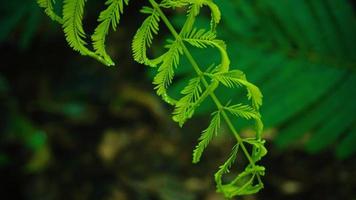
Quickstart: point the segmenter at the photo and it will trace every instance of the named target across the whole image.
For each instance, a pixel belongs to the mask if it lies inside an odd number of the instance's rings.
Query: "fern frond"
[[[237,70],[230,70],[230,61],[225,42],[216,38],[215,27],[220,22],[221,14],[219,8],[212,0],[163,0],[160,4],[153,0],[148,0],[152,7],[143,7],[141,12],[149,15],[144,21],[136,33],[132,42],[133,56],[137,62],[153,67],[158,66],[157,73],[153,81],[158,94],[165,101],[175,106],[173,114],[173,120],[178,122],[181,127],[193,115],[195,110],[206,98],[211,97],[218,110],[212,114],[212,118],[208,127],[203,131],[193,152],[193,163],[198,163],[204,151],[214,136],[218,134],[222,118],[234,136],[237,143],[233,148],[229,158],[219,169],[215,176],[218,190],[228,197],[244,194],[250,194],[256,192],[263,187],[260,177],[264,171],[255,163],[268,152],[264,147],[264,141],[260,138],[263,126],[258,110],[262,102],[262,95],[257,87],[250,83],[242,72]],[[85,0],[64,0],[63,13],[63,27],[67,41],[74,50],[97,59],[107,65],[114,65],[105,48],[105,41],[111,26],[116,31],[124,5],[130,0],[106,0],[107,8],[100,13],[98,20],[99,24],[91,38],[95,52],[93,52],[86,47],[86,36],[82,24]],[[172,82],[182,54],[186,56],[196,73],[197,77],[190,80],[188,84],[181,92],[183,96],[178,101],[167,94],[167,90]],[[224,106],[215,92],[221,82],[228,87],[243,86],[247,88],[247,96],[252,102],[252,106],[238,104],[231,106]],[[187,47],[186,43],[199,48],[213,47],[220,51],[221,63],[213,64],[214,70],[203,71]],[[165,47],[168,49],[164,54],[155,59],[148,59],[147,50],[152,44],[154,36],[158,34],[160,19],[165,24],[174,37]],[[227,173],[236,159],[240,147],[249,163],[247,168],[229,184],[222,185],[222,176]],[[255,137],[251,139],[243,139],[238,132],[230,118],[232,116],[255,120],[257,132]],[[179,33],[175,29],[161,8],[174,8],[187,6],[187,19]],[[194,28],[196,19],[203,6],[207,6],[211,11],[211,27],[209,31]],[[50,8],[53,1],[38,0],[42,8]],[[248,150],[247,145],[252,146],[252,155]],[[235,181],[245,179],[238,186]],[[254,186],[256,176],[258,184]]]
[[[158,69],[158,73],[157,74],[154,78],[153,82],[156,86],[155,89],[157,90],[157,94],[160,96],[166,94],[166,90],[171,83],[173,79],[174,75],[174,69],[178,66],[180,58],[180,55],[183,54],[182,45],[181,47],[181,42],[177,40],[174,41],[174,42],[166,46],[170,49],[163,55],[162,62],[162,63]]]
[[[199,99],[202,92],[202,88],[201,77],[198,77],[191,79],[188,84],[181,92],[184,96],[176,102],[175,109],[173,112],[173,120],[179,123],[180,126],[184,126],[183,125],[187,119],[188,119],[193,115],[195,106],[195,102]]]
[[[38,5],[42,8],[43,8],[45,12],[52,20],[57,22],[61,24],[63,24],[63,20],[62,17],[61,17],[54,12],[54,9],[53,4],[56,2],[53,0],[37,0]]]
[[[215,111],[217,112],[213,113],[213,117],[208,128],[203,131],[202,134],[198,140],[199,141],[200,141],[193,152],[193,163],[197,163],[199,162],[201,157],[204,150],[208,145],[212,139],[214,135],[217,135],[219,128],[220,130],[221,116],[220,111]]]
[[[114,63],[110,57],[107,53],[105,49],[105,45],[106,37],[109,31],[110,26],[111,24],[112,30],[116,30],[118,23],[119,25],[120,18],[120,14],[122,14],[124,5],[125,4],[127,5],[129,0],[107,0],[105,4],[109,6],[106,9],[100,13],[98,20],[100,23],[95,30],[93,36],[92,34],[93,47],[95,51],[95,53],[103,57],[110,65],[114,65]]]
[[[134,60],[138,62],[139,63],[151,66],[151,67],[155,67],[160,61],[161,63],[161,58],[155,61],[153,61],[147,58],[147,49],[152,45],[153,37],[154,39],[154,34],[157,35],[159,30],[159,22],[160,20],[158,12],[154,9],[148,7],[144,7],[141,11],[142,12],[151,15],[146,18],[141,26],[137,31],[134,37],[132,44],[133,54]]]
[[[84,39],[86,35],[83,28],[82,23],[83,16],[84,10],[84,6],[86,2],[86,0],[64,0],[63,13],[63,27],[67,42],[73,49],[77,51],[81,54],[86,55],[90,54],[90,50],[85,47],[86,43]]]
[[[212,76],[218,80],[227,87],[234,88],[232,87],[240,86],[238,87],[245,86],[247,89],[247,95],[248,97],[252,102],[253,107],[258,110],[259,108],[262,104],[262,100],[263,96],[258,87],[247,81],[245,74],[239,70],[230,70],[232,71],[221,73],[216,73]]]

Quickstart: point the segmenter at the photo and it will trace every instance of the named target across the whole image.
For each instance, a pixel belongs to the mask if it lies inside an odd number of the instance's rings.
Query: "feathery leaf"
[[[183,41],[185,41],[192,45],[193,46],[200,48],[207,48],[208,46],[213,47],[217,45],[216,40],[215,42],[216,36],[216,34],[215,33],[210,31],[206,31],[203,29],[198,29],[200,30],[194,29],[190,32],[186,33],[182,35]]]
[[[153,83],[156,85],[155,89],[157,90],[157,94],[161,96],[162,95],[166,94],[166,90],[171,83],[173,79],[174,75],[174,69],[178,66],[180,58],[179,58],[182,53],[183,55],[182,45],[181,47],[181,42],[177,40],[176,40],[166,46],[170,49],[163,55],[162,62],[162,63],[158,69],[158,72],[154,79]]]
[[[86,2],[86,0],[64,0],[63,13],[63,27],[67,42],[73,49],[79,52],[83,55],[88,55],[90,51],[90,50],[85,47],[86,43],[84,39],[85,39],[85,33],[82,24],[83,15],[84,11],[84,6]]]
[[[193,152],[193,163],[197,163],[199,162],[201,157],[204,150],[208,145],[212,139],[214,135],[217,135],[218,131],[220,128],[221,119],[220,115],[220,111],[215,111],[217,112],[213,113],[213,117],[208,128],[203,131],[202,134],[198,140],[200,141]]]
[[[45,13],[54,21],[59,22],[57,23],[63,24],[63,19],[54,12],[54,9],[53,5],[55,1],[53,0],[37,0],[37,2],[40,7],[45,9]]]
[[[111,24],[112,29],[116,31],[117,25],[118,25],[120,20],[120,16],[123,12],[123,10],[124,4],[128,5],[128,0],[107,0],[105,4],[109,6],[106,9],[100,13],[98,20],[100,23],[95,30],[93,36],[92,34],[93,47],[95,51],[95,53],[103,57],[110,65],[114,65],[114,63],[110,57],[107,53],[105,49],[105,43],[107,35],[109,31],[110,26]]]
[[[259,108],[262,104],[262,100],[263,96],[258,87],[247,81],[245,74],[239,70],[230,70],[232,71],[222,73],[218,73],[214,74],[214,78],[218,80],[223,84],[228,87],[232,88],[237,86],[242,87],[240,86],[245,86],[247,90],[247,94],[248,98],[252,100],[252,104],[254,108],[258,110]]]
[[[180,126],[184,126],[183,125],[187,119],[191,118],[194,112],[195,106],[195,102],[199,99],[202,92],[202,88],[201,77],[198,77],[191,79],[188,84],[181,92],[184,96],[176,102],[175,109],[173,112],[173,120],[179,123]]]
[[[153,60],[148,59],[147,54],[147,50],[152,44],[154,34],[158,35],[159,26],[159,22],[160,20],[158,12],[154,9],[148,7],[144,7],[141,11],[142,12],[151,15],[146,18],[141,26],[137,31],[135,35],[132,43],[133,55],[134,59],[139,63],[151,66],[151,67],[155,67],[160,61],[161,63],[161,56],[159,59]]]
[[[247,119],[258,119],[260,118],[260,114],[253,108],[248,105],[236,104],[237,105],[228,106],[223,108],[228,111],[232,114],[238,117],[241,117]]]

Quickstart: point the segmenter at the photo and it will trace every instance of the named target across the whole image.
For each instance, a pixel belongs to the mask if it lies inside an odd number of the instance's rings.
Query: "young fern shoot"
[[[212,99],[216,106],[216,111],[212,113],[212,118],[208,127],[203,131],[193,152],[192,163],[198,163],[205,149],[213,138],[221,131],[221,124],[225,123],[235,138],[236,142],[226,162],[221,165],[215,175],[217,190],[227,198],[256,193],[264,187],[261,178],[265,172],[265,168],[256,163],[268,152],[264,146],[265,141],[261,137],[263,126],[259,109],[262,104],[262,94],[258,88],[247,80],[245,74],[238,70],[230,70],[230,61],[225,42],[217,38],[217,30],[221,17],[219,7],[211,0],[163,0],[159,2],[152,0],[146,0],[151,5],[142,8],[141,13],[148,15],[134,36],[132,43],[133,57],[139,63],[155,68],[157,73],[153,80],[157,94],[166,102],[174,106],[173,119],[181,126],[194,115],[195,110],[208,98]],[[86,35],[82,26],[84,7],[86,0],[64,0],[63,19],[53,11],[53,0],[38,0],[39,4],[51,19],[63,24],[63,28],[68,42],[71,47],[82,54],[92,57],[109,66],[115,64],[105,50],[105,43],[110,27],[116,30],[118,24],[125,5],[129,4],[129,0],[106,0],[107,8],[101,12],[98,20],[99,24],[91,38],[93,42],[93,51],[87,48],[85,40]],[[181,92],[182,97],[177,100],[168,95],[167,91],[172,82],[182,56],[186,56],[196,73]],[[188,45],[197,48],[215,48],[220,55],[221,61],[211,69],[203,71],[188,49]],[[154,38],[159,32],[159,26],[161,22],[167,27],[174,38],[167,41],[166,52],[154,59],[148,58],[147,53],[152,44]],[[248,104],[228,102],[223,104],[215,94],[216,89],[221,86],[231,88],[246,88]],[[241,118],[254,121],[256,134],[251,138],[241,138],[232,122],[232,117]],[[175,9],[184,7],[187,11],[187,18],[179,33],[173,26],[163,11],[165,9]],[[223,176],[227,174],[236,160],[239,153],[248,160],[244,170],[231,181],[227,183],[223,181]],[[209,30],[195,28],[195,20],[204,5],[211,11],[211,21]]]

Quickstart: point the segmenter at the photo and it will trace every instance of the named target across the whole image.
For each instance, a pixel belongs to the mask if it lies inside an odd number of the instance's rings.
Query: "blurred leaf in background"
[[[305,149],[311,153],[317,153],[331,145],[336,145],[336,155],[341,158],[349,157],[356,152],[356,125],[356,20],[351,2],[346,0],[253,0],[216,0],[222,10],[223,24],[220,33],[227,42],[229,51],[233,58],[232,65],[246,73],[249,79],[260,87],[264,95],[264,105],[262,109],[262,115],[267,128],[276,128],[278,133],[274,139],[275,144],[282,149],[289,147],[302,139]],[[207,66],[211,60],[217,59],[217,53],[213,51],[208,52],[194,51],[195,56],[200,59],[200,64]],[[178,70],[178,75],[182,76],[181,83],[193,72],[187,61]],[[243,97],[242,93],[232,93],[222,88],[219,91],[220,96],[226,100]],[[178,83],[172,91],[172,95],[177,95],[183,84]],[[213,104],[206,104],[201,113],[213,108]],[[197,23],[208,24],[207,19],[202,19]],[[176,20],[178,25],[181,21],[179,16]]]
[[[5,147],[11,144],[15,144],[17,143],[21,145],[26,149],[33,153],[33,158],[30,158],[27,164],[23,169],[30,172],[34,172],[41,169],[46,165],[49,158],[48,151],[45,150],[46,142],[46,134],[41,130],[35,127],[31,120],[19,112],[19,108],[18,104],[17,99],[11,96],[11,91],[8,83],[6,79],[0,74],[0,102],[1,100],[0,109],[1,113],[0,132],[2,133],[0,136],[0,147]],[[0,168],[7,165],[12,163],[14,158],[10,158],[7,153],[0,148]],[[40,156],[42,155],[46,155],[46,157]]]
[[[0,43],[6,42],[8,40],[16,40],[20,48],[25,49],[29,46],[29,44],[32,40],[38,28],[39,28],[41,16],[43,16],[35,0],[12,0],[10,1],[2,1],[0,4],[0,11],[1,15],[0,24]]]

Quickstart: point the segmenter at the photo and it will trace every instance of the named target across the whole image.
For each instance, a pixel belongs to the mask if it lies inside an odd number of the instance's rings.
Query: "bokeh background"
[[[83,57],[71,50],[66,43],[60,26],[49,20],[33,0],[12,0],[0,2],[0,199],[11,200],[23,199],[34,200],[129,200],[133,199],[144,200],[219,200],[224,198],[215,192],[213,174],[228,155],[233,144],[232,137],[224,130],[210,145],[199,164],[191,164],[191,154],[201,131],[207,126],[210,110],[214,108],[210,103],[204,104],[197,116],[182,129],[170,119],[172,108],[162,102],[155,94],[151,81],[153,72],[133,61],[130,47],[132,37],[144,18],[139,12],[140,7],[146,4],[142,1],[131,1],[122,18],[119,30],[109,36],[108,48],[117,65],[110,68],[104,66],[89,58]],[[264,104],[261,112],[266,127],[264,135],[270,152],[261,163],[266,166],[265,189],[258,194],[239,198],[247,200],[340,200],[356,200],[356,34],[355,1],[344,0],[216,0],[221,8],[223,18],[218,35],[226,40],[234,67],[243,70],[251,81],[260,87],[264,95]],[[85,23],[86,33],[92,33],[96,25],[96,18],[104,5],[102,1],[87,1]],[[176,83],[170,92],[175,96],[191,73],[191,67],[184,61],[178,69]],[[191,50],[202,66],[207,66],[219,56],[215,51],[197,51]],[[217,95],[225,101],[242,97],[244,92],[220,89]],[[153,54],[160,51],[160,45],[170,34],[163,28],[152,50]],[[177,27],[183,22],[184,11],[167,11]],[[205,11],[197,25],[203,27],[209,23],[209,13]],[[249,134],[247,125],[239,124],[241,134]],[[60,10],[62,2],[58,0],[56,9]]]

